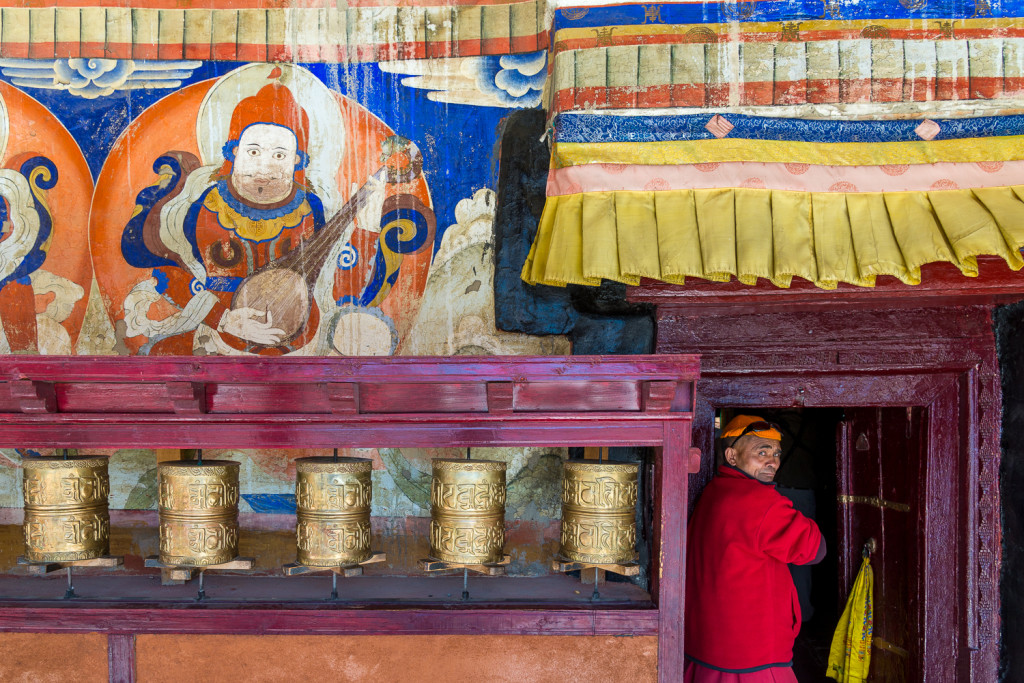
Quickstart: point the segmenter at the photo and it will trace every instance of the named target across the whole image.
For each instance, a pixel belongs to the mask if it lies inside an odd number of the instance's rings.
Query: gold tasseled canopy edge
[[[739,188],[666,191],[632,191],[598,192],[548,197],[536,237],[522,271],[522,279],[530,284],[565,285],[569,283],[597,286],[603,278],[636,286],[642,277],[682,285],[687,277],[755,284],[758,278],[766,278],[779,287],[789,287],[793,277],[803,278],[826,290],[842,283],[872,287],[878,275],[892,275],[907,284],[920,284],[921,266],[933,262],[952,262],[965,276],[978,276],[977,255],[1000,255],[1014,271],[1024,266],[1019,249],[1024,245],[1024,186],[996,188],[886,193],[822,193]]]

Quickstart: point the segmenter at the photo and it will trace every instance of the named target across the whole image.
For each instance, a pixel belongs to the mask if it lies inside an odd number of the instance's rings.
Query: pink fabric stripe
[[[1008,186],[1024,184],[1024,160],[1003,162],[941,163],[920,165],[842,166],[745,162],[669,165],[588,164],[549,170],[547,196],[557,196],[585,192],[678,190],[683,189],[756,188],[798,191],[831,192],[925,191]]]

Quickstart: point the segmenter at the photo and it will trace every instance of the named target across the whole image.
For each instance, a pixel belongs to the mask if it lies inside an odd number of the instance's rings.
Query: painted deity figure
[[[305,174],[310,161],[310,117],[290,89],[278,81],[281,68],[275,68],[268,83],[233,107],[220,165],[201,166],[192,154],[171,151],[156,164],[171,177],[140,193],[136,212],[122,235],[122,251],[131,265],[153,268],[151,286],[136,287],[126,298],[125,309],[129,330],[145,334],[150,341],[144,352],[165,339],[178,342],[157,350],[166,352],[255,353],[277,355],[294,352],[321,354],[327,347],[314,341],[337,332],[337,316],[342,307],[381,320],[379,305],[396,279],[403,255],[429,254],[434,228],[433,213],[418,199],[386,187],[378,172],[346,204],[330,213]],[[149,320],[148,311],[157,294],[180,311],[159,321]],[[199,330],[206,332],[200,344],[193,337],[192,348],[182,349],[180,339]],[[326,330],[325,313],[331,317],[336,330]]]
[[[16,170],[9,168],[0,169],[0,353],[33,353],[72,354],[71,337],[61,324],[71,313],[73,307],[84,296],[84,289],[76,283],[41,268],[52,243],[53,221],[46,204],[46,191],[54,186],[57,180],[57,170],[52,162],[44,157],[28,154],[15,161]]]

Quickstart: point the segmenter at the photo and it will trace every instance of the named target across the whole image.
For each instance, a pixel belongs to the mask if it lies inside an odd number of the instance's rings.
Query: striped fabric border
[[[139,7],[7,7],[0,9],[0,57],[46,59],[75,57],[123,59],[200,59],[253,61],[358,62],[530,52],[548,47],[545,6],[533,0],[508,4],[433,6],[266,8],[229,8],[178,9]]]
[[[879,142],[918,141],[922,139],[917,131],[925,120],[888,120],[882,121],[797,119],[730,114],[725,117],[731,128],[727,136],[733,139],[780,140],[829,143],[834,142]],[[679,115],[639,115],[621,116],[568,113],[559,115],[555,121],[558,142],[650,142],[680,140],[707,140],[717,138],[707,128],[713,114]],[[1024,134],[1024,114],[1011,116],[938,119],[930,120],[939,127],[934,140],[1019,135]]]
[[[630,108],[710,107],[919,102],[955,100],[1008,100],[1008,106],[1020,107],[1020,97],[1024,90],[1024,36],[977,39],[913,40],[876,39],[760,42],[752,43],[718,42],[713,34],[697,41],[668,44],[614,45],[572,50],[556,41],[552,66],[552,112]]]
[[[844,2],[837,0],[721,0],[717,2],[642,3],[589,7],[565,7],[558,10],[554,22],[555,30],[571,27],[590,27],[616,25],[687,24],[788,21],[793,22],[811,22],[822,18],[850,21],[879,20],[909,20],[922,23],[938,20],[971,20],[979,17],[1014,18],[1024,15],[1024,8],[1016,2],[990,2],[986,0],[934,0],[930,2],[919,0],[873,0],[869,2]]]
[[[1010,186],[1024,178],[1024,161],[988,162],[973,163],[893,164],[869,166],[829,166],[794,163],[783,164],[754,162],[710,163],[664,166],[629,164],[590,164],[550,170],[547,183],[547,196],[559,196],[590,192],[646,191],[665,191],[689,189],[741,188],[813,192],[893,192],[926,191]]]
[[[827,166],[872,166],[910,164],[1004,162],[1024,159],[1024,135],[993,138],[971,138],[925,142],[827,143],[731,139],[648,142],[554,143],[552,153],[552,168],[561,168],[596,163],[629,165],[641,160],[647,165],[662,165],[747,162],[805,164]]]
[[[903,40],[967,40],[1024,37],[1024,23],[1017,19],[980,19],[954,20],[947,18],[928,22],[883,19],[855,21],[779,21],[723,23],[702,23],[698,21],[678,24],[666,23],[635,25],[612,25],[597,27],[559,27],[553,33],[554,43],[559,50],[582,49],[601,46],[736,42],[740,43],[789,42],[819,42],[833,40],[880,39]]]

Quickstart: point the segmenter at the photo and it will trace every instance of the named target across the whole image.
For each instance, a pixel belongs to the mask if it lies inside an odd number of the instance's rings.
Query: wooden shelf
[[[60,607],[33,600],[0,603],[0,630],[129,633],[253,633],[270,629],[277,633],[428,633],[606,635],[658,635],[660,681],[682,679],[683,583],[687,475],[699,462],[689,445],[700,359],[694,355],[652,356],[320,358],[197,357],[0,357],[0,447],[219,448],[598,446],[636,446],[656,448],[650,504],[653,510],[649,603],[600,606],[586,600],[536,602],[502,602],[442,607],[353,608],[336,602],[296,609],[285,600],[263,607],[204,602],[187,607],[158,601],[76,601]],[[198,568],[161,567],[173,583],[191,579]],[[206,569],[245,569],[241,565]]]

